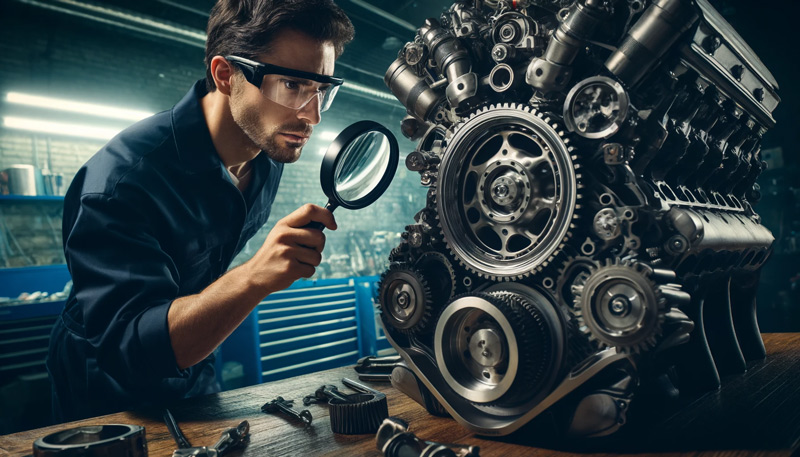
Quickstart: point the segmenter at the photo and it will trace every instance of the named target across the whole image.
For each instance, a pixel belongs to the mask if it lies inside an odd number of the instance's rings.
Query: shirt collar
[[[222,163],[213,144],[201,105],[200,99],[208,93],[204,78],[195,83],[193,87],[171,110],[171,119],[174,138],[180,161],[186,170],[193,173],[197,173],[220,167]]]

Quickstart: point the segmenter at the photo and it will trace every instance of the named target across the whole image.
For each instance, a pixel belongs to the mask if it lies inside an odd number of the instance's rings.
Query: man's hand
[[[251,275],[250,280],[258,287],[264,288],[265,296],[276,291],[285,289],[298,279],[311,277],[322,260],[322,253],[325,243],[325,235],[320,229],[302,228],[311,222],[319,222],[330,230],[335,230],[337,226],[332,213],[328,210],[312,204],[306,204],[277,222],[268,235],[264,243],[247,265]]]
[[[315,205],[307,204],[277,222],[261,247],[250,260],[227,273],[198,294],[179,298],[173,301],[168,313],[169,334],[178,366],[182,369],[194,365],[206,357],[238,326],[264,297],[276,291],[285,289],[299,278],[312,276],[321,261],[321,255],[325,242],[325,237],[321,230],[302,227],[315,220],[331,230],[338,228],[330,211]]]

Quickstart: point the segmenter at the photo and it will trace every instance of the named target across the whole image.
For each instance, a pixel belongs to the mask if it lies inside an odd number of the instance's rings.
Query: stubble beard
[[[302,133],[308,137],[311,133],[313,127],[301,121],[286,123],[268,128],[264,127],[263,122],[260,118],[260,109],[256,106],[243,104],[244,95],[237,92],[234,86],[231,102],[231,110],[234,121],[255,146],[266,153],[270,158],[280,163],[293,163],[299,159],[302,151],[302,145],[293,145],[284,141],[278,136],[280,132],[289,132]]]

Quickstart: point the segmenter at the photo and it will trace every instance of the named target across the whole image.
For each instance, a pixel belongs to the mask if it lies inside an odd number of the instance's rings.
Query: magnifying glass
[[[338,207],[350,209],[361,209],[371,204],[379,198],[389,186],[395,174],[399,160],[399,149],[395,136],[381,124],[368,120],[354,123],[343,130],[333,141],[328,148],[322,162],[320,173],[322,190],[328,198],[325,208],[332,211]],[[324,225],[320,222],[312,221],[303,228],[323,229]]]

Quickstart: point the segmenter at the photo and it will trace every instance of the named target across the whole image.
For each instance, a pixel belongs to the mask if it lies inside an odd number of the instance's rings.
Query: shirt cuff
[[[169,335],[167,315],[172,302],[168,302],[163,304],[149,308],[141,314],[138,325],[139,340],[142,346],[142,350],[148,365],[153,373],[163,373],[164,377],[183,377],[187,372],[178,368],[176,360]]]

